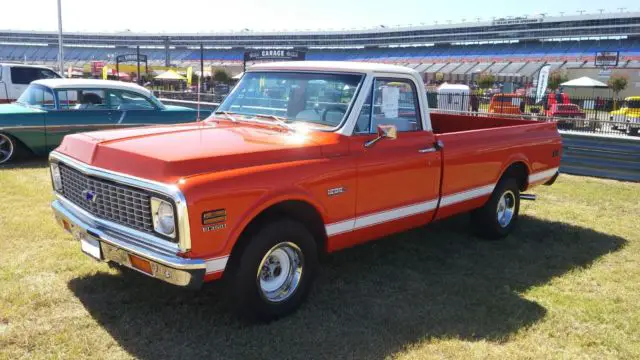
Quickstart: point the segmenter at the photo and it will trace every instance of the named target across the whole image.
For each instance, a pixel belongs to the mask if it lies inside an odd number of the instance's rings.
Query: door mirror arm
[[[388,139],[393,140],[397,139],[397,130],[396,126],[392,125],[377,125],[377,137],[369,141],[365,142],[364,147],[369,148],[376,144],[379,141],[383,139]]]

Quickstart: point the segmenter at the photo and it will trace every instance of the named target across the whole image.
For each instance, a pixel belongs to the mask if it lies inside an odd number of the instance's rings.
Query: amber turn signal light
[[[148,274],[153,275],[151,264],[149,261],[132,254],[129,254],[129,259],[132,266],[133,267],[139,270]]]

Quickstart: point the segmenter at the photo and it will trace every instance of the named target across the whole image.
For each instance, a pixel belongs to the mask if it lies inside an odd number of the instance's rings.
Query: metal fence
[[[637,136],[640,129],[640,101],[619,101],[604,98],[570,97],[565,94],[557,94],[546,95],[540,99],[530,96],[522,96],[514,94],[491,94],[481,95],[458,92],[428,92],[427,96],[430,108],[435,111],[448,112],[472,112],[479,115],[504,116],[516,116],[526,119],[557,122],[559,130],[566,130],[581,133],[604,134],[627,136]]]
[[[640,181],[640,138],[625,138],[606,136],[598,136],[563,132],[563,153],[560,170],[563,173],[600,177],[628,181]]]

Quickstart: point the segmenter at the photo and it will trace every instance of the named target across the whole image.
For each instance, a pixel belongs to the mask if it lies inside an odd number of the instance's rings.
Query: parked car
[[[14,63],[0,63],[0,104],[10,103],[18,99],[27,88],[32,81],[43,79],[62,78],[59,74],[47,67],[39,65],[29,65]]]
[[[580,109],[579,105],[568,103],[561,104],[554,103],[550,107],[544,114],[548,117],[555,118],[558,124],[558,128],[565,128],[565,129],[577,127],[585,127],[589,123],[583,120],[586,119],[586,113]],[[578,119],[583,119],[582,121],[578,121],[568,120],[573,118]]]
[[[51,203],[58,223],[79,241],[79,248],[91,257],[124,266],[175,285],[197,288],[204,283],[226,278],[231,302],[243,316],[267,321],[287,314],[298,308],[310,290],[321,253],[332,252],[469,211],[477,233],[488,238],[503,238],[512,232],[518,220],[521,197],[524,192],[542,184],[551,185],[557,178],[562,146],[556,124],[503,117],[484,117],[430,112],[420,74],[411,68],[382,64],[343,62],[297,62],[259,64],[251,68],[210,118],[198,123],[68,135],[49,158],[56,199]],[[259,105],[245,95],[260,82],[264,87],[285,86],[290,94],[286,103],[267,106]],[[308,101],[307,84],[321,79],[327,88],[342,89],[344,95],[335,103]]]
[[[494,114],[506,114],[519,115],[523,113],[523,105],[522,98],[516,94],[512,93],[508,93],[504,94],[495,94],[491,99],[488,112]]]
[[[189,108],[162,104],[150,91],[135,84],[108,80],[76,79],[47,79],[34,81],[14,104],[0,104],[0,164],[10,161],[25,153],[44,155],[59,145],[65,135],[77,132],[155,124],[167,124],[196,121],[197,111]]]
[[[620,109],[610,112],[610,120],[621,124],[614,125],[614,129],[625,131],[631,135],[638,135],[640,128],[640,96],[634,96],[625,98],[621,105]]]

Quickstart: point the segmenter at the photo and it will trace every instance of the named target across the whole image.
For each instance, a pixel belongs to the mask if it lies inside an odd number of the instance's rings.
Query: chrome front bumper
[[[206,264],[204,260],[198,259],[188,259],[177,256],[175,252],[154,244],[148,240],[137,238],[134,231],[129,232],[118,226],[109,226],[108,222],[97,218],[57,194],[57,198],[51,205],[58,223],[78,240],[84,239],[99,243],[100,251],[100,260],[119,264],[158,279],[175,285],[192,288],[198,288],[202,285],[206,270]],[[132,257],[148,262],[149,266],[145,272],[132,264]]]

